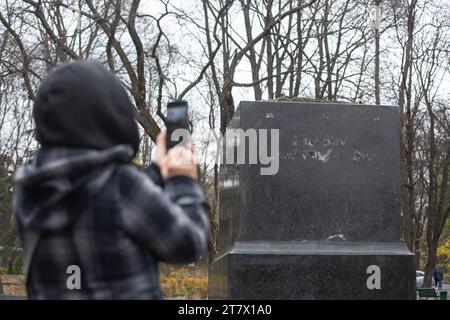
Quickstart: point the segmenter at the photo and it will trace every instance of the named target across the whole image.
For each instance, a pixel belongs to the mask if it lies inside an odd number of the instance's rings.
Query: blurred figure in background
[[[435,288],[439,290],[442,290],[443,274],[442,270],[435,266],[432,271],[432,275],[435,282]]]

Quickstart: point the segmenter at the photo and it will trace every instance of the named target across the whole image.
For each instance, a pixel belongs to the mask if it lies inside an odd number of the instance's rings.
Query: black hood
[[[34,105],[33,113],[36,126],[36,132],[37,140],[45,147],[65,147],[99,149],[106,149],[122,144],[132,145],[135,154],[139,146],[139,135],[137,125],[135,121],[132,104],[125,90],[119,81],[102,64],[89,61],[78,61],[64,64],[54,69],[42,82],[39,88]]]

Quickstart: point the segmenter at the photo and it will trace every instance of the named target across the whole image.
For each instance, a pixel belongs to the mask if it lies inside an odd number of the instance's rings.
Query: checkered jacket
[[[104,151],[60,148],[41,149],[31,161],[18,169],[15,179],[14,211],[21,245],[26,246],[27,230],[37,230],[41,235],[33,257],[27,281],[27,290],[30,299],[161,299],[157,262],[188,263],[198,259],[205,251],[207,240],[207,220],[204,207],[204,195],[197,182],[187,177],[174,177],[162,185],[158,170],[152,165],[143,172],[129,165],[133,153],[130,147],[121,145]]]

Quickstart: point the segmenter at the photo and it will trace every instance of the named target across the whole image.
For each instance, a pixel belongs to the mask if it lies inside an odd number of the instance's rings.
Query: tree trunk
[[[375,95],[376,105],[380,105],[380,50],[380,0],[375,0],[376,17],[375,18]]]
[[[212,205],[210,209],[209,222],[209,228],[210,234],[209,239],[208,254],[209,262],[212,262],[218,253],[218,242],[219,226],[218,222],[219,208],[219,167],[217,163],[215,163],[214,168],[214,176],[213,180],[214,186],[214,197]]]
[[[428,244],[427,257],[428,257],[425,269],[425,275],[424,280],[423,287],[432,287],[432,275],[431,273],[433,269],[436,265],[437,259],[436,255],[437,249],[437,241],[431,240],[431,238],[429,242],[428,240]]]
[[[261,87],[258,81],[259,79],[259,68],[257,62],[256,56],[255,47],[251,47],[249,50],[249,59],[251,68],[253,87],[255,100],[262,100],[262,92]],[[241,0],[241,6],[243,10],[247,41],[252,43],[253,39],[252,32],[252,28],[250,16],[250,3],[243,0]]]
[[[405,59],[403,66],[402,65],[401,81],[399,93],[399,108],[401,120],[401,143],[400,147],[401,157],[401,189],[402,219],[402,232],[403,238],[411,252],[415,252],[414,248],[415,234],[415,208],[414,187],[412,179],[413,169],[412,162],[414,143],[413,128],[414,128],[411,110],[411,81],[407,81],[411,79],[413,35],[414,27],[416,1],[413,1],[408,8],[407,29],[408,38],[406,42],[404,55]]]
[[[221,96],[219,104],[220,104],[221,117],[220,122],[220,130],[223,135],[225,134],[226,130],[226,129],[234,114],[234,100],[232,94],[232,87],[224,83],[224,87]]]

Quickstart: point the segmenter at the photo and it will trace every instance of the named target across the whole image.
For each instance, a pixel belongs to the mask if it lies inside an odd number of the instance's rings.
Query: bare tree
[[[426,211],[426,219],[427,262],[425,268],[425,277],[424,282],[426,286],[431,286],[431,271],[437,264],[436,253],[441,234],[450,212],[450,185],[449,181],[450,165],[450,137],[449,114],[450,106],[447,101],[441,101],[436,97],[443,77],[438,74],[443,72],[450,63],[446,50],[450,45],[450,39],[445,39],[442,21],[433,21],[438,23],[433,27],[434,33],[430,41],[423,40],[423,46],[419,47],[417,54],[422,57],[416,61],[415,66],[417,70],[418,86],[422,94],[428,118],[428,129],[426,134],[427,148],[425,168],[427,173],[426,190],[428,201]]]
[[[40,81],[57,64],[78,59],[92,59],[104,63],[122,82],[129,92],[142,133],[140,164],[149,163],[152,143],[165,121],[165,102],[169,99],[191,99],[199,105],[193,112],[193,123],[201,130],[212,128],[224,133],[234,113],[237,94],[249,90],[253,99],[288,99],[299,96],[323,100],[398,104],[400,113],[402,237],[412,251],[426,263],[427,283],[432,266],[437,263],[436,252],[449,208],[448,164],[449,150],[449,96],[445,86],[450,74],[448,7],[440,5],[439,1],[421,2],[414,0],[292,0],[209,0],[176,6],[174,0],[154,0],[159,9],[149,8],[147,2],[136,0],[54,0],[7,0],[0,4],[0,176],[6,187],[0,191],[1,213],[11,211],[5,204],[10,194],[12,172],[37,147],[33,140],[31,104]],[[215,255],[217,228],[216,221],[219,204],[219,167],[207,163],[211,157],[206,152],[202,154],[201,182],[208,190],[211,226],[210,257]],[[2,231],[12,227],[9,213],[2,216]],[[375,23],[369,18],[375,9]]]

